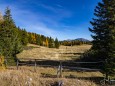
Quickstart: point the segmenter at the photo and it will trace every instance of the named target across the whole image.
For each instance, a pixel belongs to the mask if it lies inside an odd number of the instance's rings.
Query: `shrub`
[[[4,61],[4,56],[0,55],[0,69],[5,69],[5,65],[4,63],[5,59]]]
[[[98,55],[98,52],[93,50],[89,50],[87,51],[84,53],[82,53],[84,54],[80,57],[82,61],[99,61],[99,59],[97,59]]]

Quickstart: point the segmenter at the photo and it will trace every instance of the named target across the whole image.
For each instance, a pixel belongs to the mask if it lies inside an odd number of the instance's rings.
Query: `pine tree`
[[[53,48],[54,46],[54,40],[50,37],[49,39],[49,43],[47,44],[49,44],[49,48]]]
[[[29,31],[28,33],[28,42],[31,43],[32,43],[31,33]]]
[[[22,46],[19,38],[18,30],[12,18],[11,13],[9,8],[6,8],[5,14],[3,18],[4,21],[1,23],[0,24],[0,52],[1,52],[3,56],[5,56],[6,59],[12,57],[13,57],[14,60],[15,55],[18,53],[22,50]]]
[[[40,35],[38,35],[36,40],[36,44],[42,46],[42,43]]]
[[[93,33],[92,38],[93,38],[93,42],[91,43],[93,43],[92,50],[95,50],[97,53],[97,57],[98,55],[97,59],[100,60],[100,59],[105,61],[104,67],[103,70],[105,72],[106,76],[107,79],[109,77],[107,76],[115,73],[115,0],[102,0],[102,2],[97,4],[99,5],[97,6],[96,6],[94,15],[97,17],[90,22],[92,24],[93,28],[89,28],[89,30]]]
[[[28,42],[28,37],[27,32],[24,28],[21,32],[21,41],[24,46],[26,46]]]
[[[55,42],[55,48],[59,49],[59,44],[60,46],[58,39],[56,37]]]

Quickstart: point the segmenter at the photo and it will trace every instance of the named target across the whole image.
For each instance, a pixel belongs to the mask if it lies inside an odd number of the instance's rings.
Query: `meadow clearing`
[[[60,48],[59,49],[53,48],[49,48],[41,46],[34,45],[32,44],[28,44],[28,45],[26,48],[25,46],[25,50],[16,56],[20,59],[20,58],[24,58],[39,59],[43,59],[58,60],[72,60],[78,58],[80,55],[81,54],[85,52],[86,51],[91,48],[91,45],[82,45],[78,46],[80,45],[76,46],[60,46]]]
[[[52,67],[43,67],[38,65],[36,68],[36,71],[34,71],[34,66],[19,66],[18,70],[17,71],[16,66],[9,66],[8,69],[0,71],[1,72],[0,76],[0,80],[1,86],[59,86],[56,84],[58,84],[57,82],[63,81],[63,86],[97,86],[94,81],[90,80],[92,78],[103,77],[103,74],[98,71],[94,72],[80,71],[65,69],[62,70],[62,77],[60,78],[57,77],[57,73],[58,67],[54,67],[52,64]],[[37,59],[47,59],[56,61],[61,60],[65,61],[68,60],[74,60],[78,58],[79,58],[80,55],[86,51],[91,48],[91,45],[87,45],[73,46],[62,46],[58,49],[52,48],[43,47],[31,44],[28,44],[27,48],[26,46],[24,50],[24,51],[17,55],[18,59],[24,58]]]

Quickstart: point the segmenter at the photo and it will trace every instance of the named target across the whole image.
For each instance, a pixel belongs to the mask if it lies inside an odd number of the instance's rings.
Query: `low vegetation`
[[[4,64],[5,60],[4,62],[4,56],[0,55],[0,70],[5,69],[5,62]]]
[[[63,86],[77,86],[75,85],[80,86],[96,86],[96,84],[91,81],[83,80],[75,79],[69,78],[71,79],[67,78],[44,78],[40,76],[40,72],[38,71],[39,72],[34,72],[26,67],[26,68],[18,70],[12,69],[14,70],[4,70],[0,71],[0,85],[3,86],[57,86],[58,82],[64,81],[63,82]],[[42,69],[45,70],[45,69],[46,68]]]

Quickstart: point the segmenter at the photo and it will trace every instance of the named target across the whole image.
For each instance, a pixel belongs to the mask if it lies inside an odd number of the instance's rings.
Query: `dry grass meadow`
[[[60,48],[59,49],[51,48],[44,47],[31,44],[28,44],[28,48],[27,46],[24,51],[16,56],[20,59],[21,58],[25,58],[40,59],[44,59],[59,60],[71,60],[75,59],[81,55],[78,54],[82,53],[91,48],[91,45],[87,45],[75,46],[60,46]]]
[[[56,82],[60,82],[63,81],[63,86],[97,86],[96,84],[91,81],[77,79],[71,78],[63,78],[65,77],[61,78],[47,78],[41,77],[41,74],[39,73],[44,71],[45,72],[44,70],[54,70],[50,68],[44,69],[46,68],[39,68],[37,72],[35,72],[31,69],[33,68],[26,67],[22,67],[18,70],[15,69],[11,70],[12,69],[8,70],[1,70],[0,73],[0,86],[58,86]]]
[[[93,81],[84,79],[83,78],[97,77],[101,77],[103,76],[102,73],[98,72],[78,72],[74,70],[74,71],[68,69],[64,69],[62,72],[62,78],[57,78],[57,67],[41,67],[37,66],[36,68],[36,72],[34,69],[34,66],[19,66],[19,67],[18,71],[15,66],[11,67],[7,67],[9,68],[5,70],[0,70],[0,86],[58,86],[57,83],[63,81],[63,86],[97,86]],[[62,46],[58,49],[53,48],[48,48],[35,45],[29,43],[27,47],[25,47],[24,51],[17,55],[17,56],[19,59],[22,58],[41,59],[59,60],[73,60],[79,58],[80,54],[91,48],[91,45],[72,46]]]

